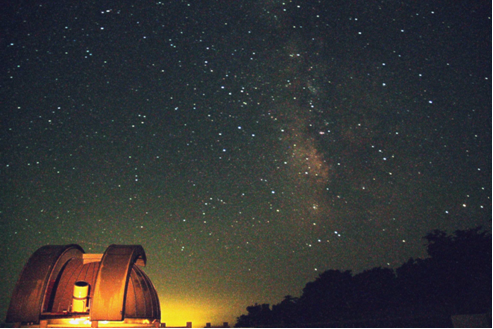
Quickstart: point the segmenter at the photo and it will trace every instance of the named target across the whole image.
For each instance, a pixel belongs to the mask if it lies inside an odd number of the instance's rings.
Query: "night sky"
[[[162,307],[162,321],[170,325],[234,322],[252,303],[279,303],[285,295],[300,296],[303,286],[327,269],[353,270],[354,274],[377,266],[395,268],[412,257],[427,257],[422,237],[435,228],[448,232],[480,226],[491,232],[491,3],[487,1],[281,1],[275,0],[177,1],[32,1],[13,1],[1,10],[0,160],[1,252],[0,315],[3,322],[12,291],[25,262],[36,249],[47,244],[80,244],[87,253],[102,253],[109,244],[142,244],[149,260],[145,270],[157,288]]]

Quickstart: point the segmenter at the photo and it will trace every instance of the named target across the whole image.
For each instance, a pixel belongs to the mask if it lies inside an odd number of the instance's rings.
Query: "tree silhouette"
[[[354,300],[353,304],[357,314],[361,318],[376,318],[381,317],[389,313],[389,308],[394,305],[391,301],[393,301],[396,289],[396,277],[393,270],[386,268],[377,267],[363,272],[354,276],[353,278],[354,292]]]
[[[248,314],[239,316],[236,327],[281,326],[311,326],[323,324],[334,326],[340,321],[360,321],[355,326],[446,326],[451,324],[449,316],[459,314],[491,313],[491,295],[492,291],[491,276],[491,235],[478,228],[454,232],[454,235],[447,235],[444,231],[435,230],[427,234],[424,238],[427,242],[427,251],[430,257],[426,259],[410,259],[395,270],[377,267],[352,276],[351,271],[329,270],[321,274],[312,282],[307,283],[300,298],[296,298],[288,295],[271,309],[268,304],[256,305],[247,307]],[[407,323],[389,324],[390,319],[409,316],[423,317],[430,322],[422,323],[416,320]],[[435,322],[437,317],[443,318],[448,316],[448,322]]]
[[[351,313],[352,281],[351,271],[328,270],[320,275],[314,282],[310,282],[306,284],[299,302],[302,313],[309,322],[331,321],[344,319]]]
[[[262,304],[260,305],[256,304],[247,308],[248,315],[243,315],[238,318],[236,326],[239,327],[263,327],[268,326],[272,324],[272,313],[269,304]]]
[[[448,236],[442,231],[434,231],[425,236],[428,242],[427,252],[431,257],[430,264],[435,285],[448,314],[456,314],[479,313],[491,311],[491,274],[492,268],[491,257],[491,236],[481,231],[481,226],[468,230],[455,232],[455,236]]]
[[[298,304],[299,299],[290,295],[286,295],[281,303],[272,306],[272,311],[274,319],[274,323],[279,324],[283,326],[294,326],[301,322],[299,317]]]

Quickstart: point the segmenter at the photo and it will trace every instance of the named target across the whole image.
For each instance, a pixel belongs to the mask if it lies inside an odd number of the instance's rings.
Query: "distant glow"
[[[192,322],[193,327],[203,328],[207,322],[214,324],[220,324],[229,320],[219,316],[218,312],[222,307],[214,302],[208,301],[190,301],[185,298],[178,300],[175,299],[170,301],[169,299],[160,296],[161,306],[161,323],[166,324],[166,327],[185,327],[187,322]],[[233,319],[229,319],[230,324],[233,324]]]

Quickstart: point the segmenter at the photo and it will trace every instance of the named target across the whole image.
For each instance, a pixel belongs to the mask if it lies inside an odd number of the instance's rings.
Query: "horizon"
[[[240,315],[245,316],[246,307],[241,313],[234,316],[230,308],[229,313],[224,307],[211,305],[209,301],[201,301],[194,299],[184,298],[183,295],[176,300],[161,298],[161,294],[158,292],[161,310],[161,324],[171,328],[185,328],[190,323],[192,328],[201,328],[209,325],[212,327],[224,327],[225,322],[230,327],[234,327]],[[311,284],[322,278],[325,272],[338,271],[341,270],[328,269],[313,280],[305,283],[303,290]],[[375,267],[370,269],[366,269],[359,273],[354,273],[351,269],[343,272],[349,272],[351,277],[357,277],[361,274],[370,270],[382,269],[382,267]],[[274,309],[275,304],[280,305],[280,300],[275,303],[266,303],[262,300],[250,303],[248,306],[267,304]],[[481,227],[473,228],[480,234],[482,232],[491,238],[491,232],[485,230]],[[407,262],[396,268],[389,268],[399,279],[398,272],[399,268],[403,268],[408,262]],[[87,254],[102,255],[105,250],[94,250]],[[428,254],[423,258],[410,258],[415,260],[431,260],[432,256]],[[284,294],[284,300],[289,296],[295,299],[300,298],[289,294]],[[354,319],[355,323],[357,323],[371,320]],[[8,324],[8,323],[2,320],[2,324]],[[431,234],[437,230],[428,232]],[[217,299],[216,295],[211,299]],[[451,238],[453,235],[446,234]],[[332,320],[337,324],[339,321]],[[394,319],[400,319],[400,316]],[[430,241],[427,245],[430,246]]]

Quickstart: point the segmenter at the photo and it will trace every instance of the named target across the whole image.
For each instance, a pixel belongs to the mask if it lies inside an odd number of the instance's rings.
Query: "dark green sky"
[[[377,266],[396,268],[410,257],[426,257],[422,237],[433,228],[451,232],[481,225],[491,231],[491,4],[466,1],[454,6],[438,1],[422,1],[415,5],[392,1],[258,1],[224,1],[80,2],[76,1],[16,3],[2,11],[1,142],[1,265],[5,276],[1,284],[0,315],[4,318],[15,282],[29,256],[42,245],[78,243],[88,252],[101,252],[111,243],[143,245],[149,260],[146,272],[156,286],[162,304],[163,322],[179,325],[191,320],[196,324],[232,322],[252,303],[277,303],[287,294],[299,296],[304,285],[328,269],[352,269],[355,273]]]

